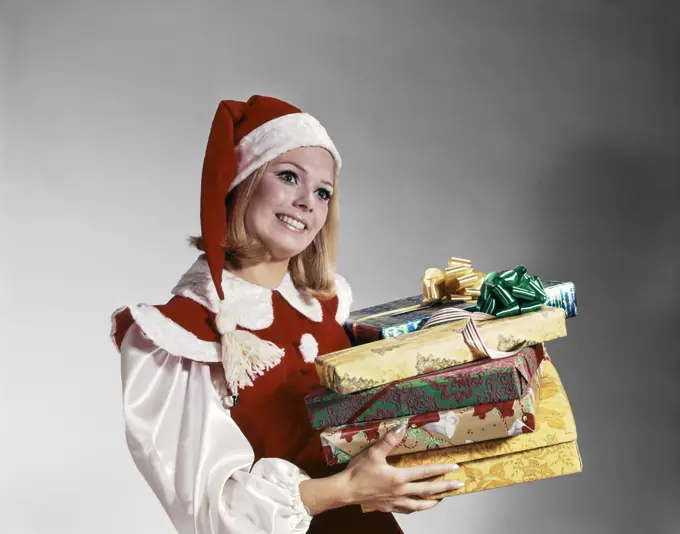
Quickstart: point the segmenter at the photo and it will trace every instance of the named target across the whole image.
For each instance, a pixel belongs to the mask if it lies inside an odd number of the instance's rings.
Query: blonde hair
[[[327,218],[324,225],[307,248],[289,260],[289,273],[294,284],[301,293],[320,299],[327,299],[335,296],[335,268],[337,260],[337,250],[339,227],[339,209],[337,193],[337,169],[334,174],[334,191],[329,201]],[[259,262],[270,259],[270,253],[258,239],[249,235],[245,223],[247,209],[268,165],[265,164],[252,173],[228,194],[226,199],[227,227],[226,235],[222,245],[225,251],[225,262],[238,268],[243,260]],[[204,250],[203,237],[190,237],[190,244],[200,250]]]

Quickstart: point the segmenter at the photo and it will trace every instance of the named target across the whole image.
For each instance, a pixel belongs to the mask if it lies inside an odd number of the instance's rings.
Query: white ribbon
[[[434,313],[423,325],[422,329],[453,321],[466,320],[462,333],[465,342],[476,354],[489,357],[493,359],[497,359],[516,355],[526,346],[526,342],[522,343],[518,348],[512,351],[501,351],[493,349],[489,349],[484,342],[478,329],[476,323],[491,320],[496,320],[495,316],[480,312],[471,312],[458,308],[451,307],[444,308]]]

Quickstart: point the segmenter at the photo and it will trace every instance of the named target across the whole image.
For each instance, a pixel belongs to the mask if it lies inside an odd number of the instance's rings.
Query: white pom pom
[[[233,317],[233,313],[229,313],[228,306],[225,300],[221,300],[219,306],[219,310],[216,316],[216,325],[218,332],[222,335],[226,334],[226,333],[235,331],[237,325]]]
[[[314,361],[318,355],[318,344],[315,338],[309,333],[306,333],[302,335],[300,343],[299,348],[305,362],[310,363],[314,362]]]

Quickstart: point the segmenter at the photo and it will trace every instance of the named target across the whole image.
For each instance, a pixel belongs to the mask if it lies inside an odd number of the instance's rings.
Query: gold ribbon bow
[[[358,325],[368,320],[384,316],[395,316],[426,308],[439,303],[448,303],[465,302],[476,300],[479,295],[482,282],[486,274],[476,272],[471,266],[470,260],[452,257],[448,261],[448,267],[443,271],[436,268],[427,269],[422,279],[423,293],[421,303],[397,309],[391,309],[362,317],[352,323],[351,328],[354,338],[358,338],[357,329]]]
[[[426,270],[422,280],[423,293],[422,298],[423,303],[428,304],[443,302],[455,303],[476,300],[480,294],[480,290],[485,274],[477,272],[472,268],[470,260],[452,257],[448,261],[448,265],[444,271],[437,268],[430,268]]]

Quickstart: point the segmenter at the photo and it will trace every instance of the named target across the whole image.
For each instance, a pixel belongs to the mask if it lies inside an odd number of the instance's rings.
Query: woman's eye
[[[296,173],[292,171],[282,171],[278,173],[278,175],[283,181],[290,183],[297,183],[298,181],[298,177]]]
[[[317,195],[318,193],[319,197],[326,201],[330,200],[331,196],[331,194],[329,190],[321,188],[322,189],[317,190]]]

